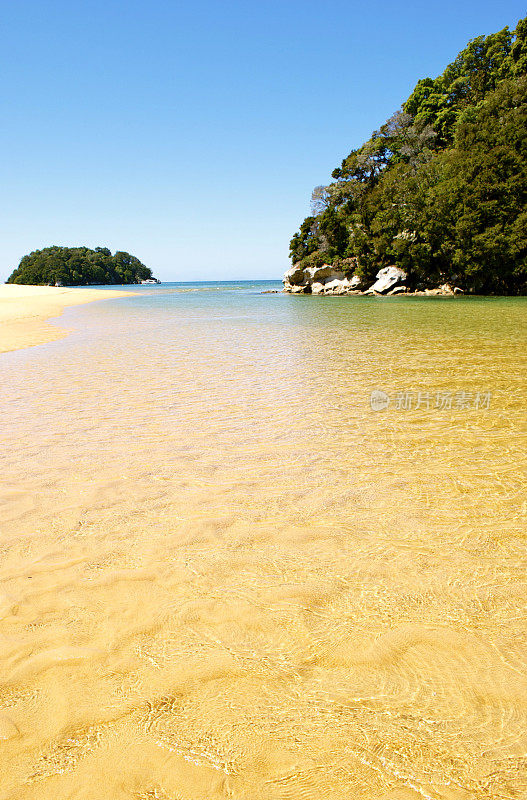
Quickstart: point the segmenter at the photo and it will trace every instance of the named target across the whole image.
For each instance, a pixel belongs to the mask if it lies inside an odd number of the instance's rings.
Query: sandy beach
[[[66,307],[107,299],[130,296],[130,292],[115,290],[102,290],[80,287],[57,287],[5,284],[0,286],[0,353],[45,343],[64,337],[69,331],[47,321],[62,314]]]

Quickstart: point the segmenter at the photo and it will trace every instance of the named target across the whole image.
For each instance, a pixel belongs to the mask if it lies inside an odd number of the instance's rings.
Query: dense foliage
[[[151,271],[135,257],[126,252],[118,251],[113,255],[109,249],[98,247],[93,250],[86,247],[77,247],[73,248],[54,246],[32,252],[22,258],[19,265],[8,279],[8,283],[42,285],[59,283],[67,286],[100,284],[108,285],[137,283],[152,277]]]
[[[408,271],[410,283],[418,288],[448,281],[477,293],[517,294],[527,292],[527,18],[520,21],[513,33],[508,29],[471,41],[438,78],[420,80],[405,104],[360,148],[352,151],[332,173],[333,183],[315,188],[312,199],[312,215],[306,218],[290,243],[292,261],[305,266],[329,263],[356,273],[369,282],[381,267],[394,264]]]

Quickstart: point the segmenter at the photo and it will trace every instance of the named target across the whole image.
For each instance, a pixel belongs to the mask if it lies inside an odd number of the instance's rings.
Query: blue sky
[[[512,0],[445,1],[440,4],[290,0],[279,2],[172,2],[125,0],[2,2],[3,122],[0,132],[2,150],[0,279],[4,280],[25,253],[51,244],[101,246],[133,252],[163,280],[279,278],[287,265],[288,241],[308,211],[312,186],[329,181],[332,169],[402,104],[419,78],[439,74],[472,37],[513,26],[526,13],[523,4]]]

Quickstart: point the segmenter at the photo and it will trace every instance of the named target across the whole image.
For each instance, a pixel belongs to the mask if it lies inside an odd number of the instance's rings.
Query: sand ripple
[[[525,566],[525,415],[521,397],[524,301],[485,306],[485,315],[462,306],[412,304],[406,318],[398,305],[301,302],[280,297],[256,301],[251,315],[235,303],[225,319],[196,305],[167,310],[138,306],[135,314],[111,304],[69,312],[69,324],[80,332],[61,342],[3,356],[2,486],[0,492],[0,800],[228,800],[308,800],[364,798],[379,800],[516,800],[527,795],[527,648]],[[373,387],[391,392],[421,387],[493,390],[490,411],[370,412],[367,398]],[[381,354],[374,338],[384,335]]]

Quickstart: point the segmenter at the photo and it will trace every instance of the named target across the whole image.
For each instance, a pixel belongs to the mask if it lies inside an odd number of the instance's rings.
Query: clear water
[[[0,799],[125,798],[184,800],[304,798],[464,799],[518,798],[527,792],[527,631],[525,623],[526,444],[525,373],[527,298],[326,298],[263,293],[281,284],[236,282],[129,287],[137,296],[71,308],[57,323],[73,331],[60,341],[0,356],[2,425],[0,509]],[[381,392],[387,406],[373,411],[371,392]]]

